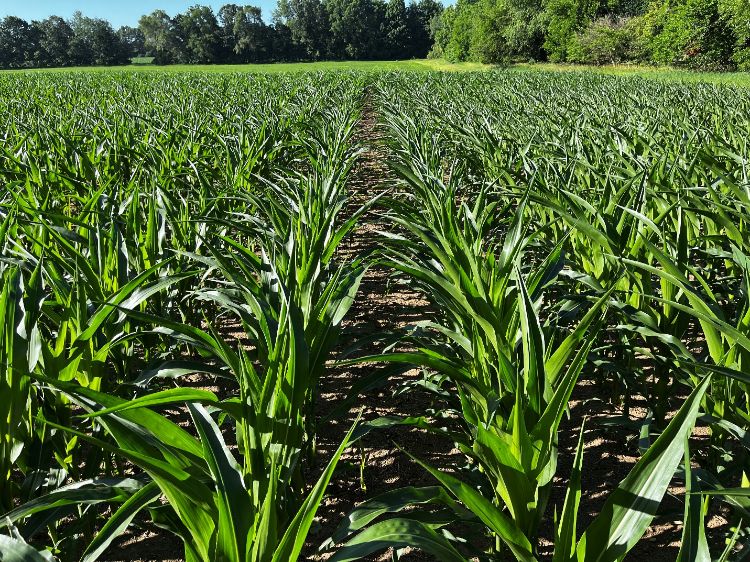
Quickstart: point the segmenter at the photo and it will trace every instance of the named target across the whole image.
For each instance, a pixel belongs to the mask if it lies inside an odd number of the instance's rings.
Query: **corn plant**
[[[265,440],[266,463],[249,451],[251,444],[243,443],[244,461],[240,465],[226,444],[219,426],[198,400],[232,417],[245,411],[237,401],[221,402],[211,392],[183,389],[151,394],[132,401],[126,401],[69,383],[40,378],[38,380],[64,393],[91,412],[114,438],[115,445],[68,427],[46,422],[52,426],[75,435],[108,452],[125,458],[147,473],[151,481],[127,498],[86,549],[83,560],[95,560],[141,510],[145,509],[163,495],[169,501],[165,506],[152,508],[151,518],[183,539],[186,560],[197,561],[222,560],[296,560],[336,464],[354,429],[350,430],[310,494],[295,503],[287,494],[283,456],[270,450],[284,443]],[[146,407],[186,402],[199,437],[192,436],[173,422]],[[58,491],[30,506],[24,506],[8,514],[10,521],[62,504]],[[247,435],[262,430],[263,419],[234,419]],[[100,481],[99,485],[106,488],[108,483]],[[68,501],[83,501],[75,496]]]
[[[664,431],[610,495],[599,514],[579,537],[577,533],[577,521],[582,491],[580,474],[583,466],[583,428],[581,433],[563,507],[555,528],[553,560],[569,562],[577,560],[620,561],[638,542],[648,528],[686,450],[685,444],[699,414],[700,403],[712,379],[709,375],[691,394]],[[515,530],[513,521],[493,499],[485,497],[472,486],[447,473],[439,471],[420,461],[421,465],[441,483],[442,487],[437,489],[398,490],[400,494],[374,498],[353,511],[337,531],[336,537],[344,538],[364,528],[361,532],[348,540],[331,559],[338,562],[356,560],[386,547],[415,546],[443,560],[460,561],[467,560],[448,539],[452,535],[438,532],[447,520],[444,516],[431,525],[429,517],[421,517],[413,512],[403,517],[386,519],[368,526],[376,515],[402,510],[405,505],[417,504],[416,496],[422,495],[421,504],[428,502],[445,506],[456,514],[456,520],[473,521],[466,517],[466,509],[490,535],[503,542],[516,560],[534,561],[539,559],[534,552],[534,546]],[[499,552],[488,560],[502,560]],[[450,495],[462,503],[457,505]]]

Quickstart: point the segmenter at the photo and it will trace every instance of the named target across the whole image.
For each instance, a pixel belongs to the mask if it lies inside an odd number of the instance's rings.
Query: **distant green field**
[[[154,57],[135,57],[130,59],[131,63],[134,65],[150,65],[154,62]]]
[[[231,65],[152,65],[153,57],[140,57],[132,59],[130,66],[39,69],[30,72],[68,72],[72,71],[91,72],[129,71],[166,72],[251,72],[274,73],[344,70],[385,71],[403,70],[408,71],[450,71],[461,72],[491,70],[499,67],[478,63],[451,63],[444,60],[420,59],[393,61],[334,61]],[[670,68],[629,65],[590,66],[546,63],[519,63],[505,70],[513,72],[535,72],[539,71],[596,73],[620,76],[634,76],[652,79],[697,83],[701,82],[742,86],[750,86],[750,73],[732,72],[701,72]],[[28,70],[10,72],[29,72]]]
[[[339,70],[358,70],[381,71],[400,70],[423,71],[435,70],[446,71],[469,71],[491,69],[491,66],[478,63],[460,63],[454,64],[441,60],[422,59],[418,60],[390,61],[338,61],[286,63],[232,65],[174,65],[162,66],[149,64],[152,58],[148,57],[140,57],[133,60],[133,64],[129,66],[115,67],[90,67],[47,69],[34,70],[34,72],[55,72],[86,71],[97,72],[117,70],[123,71],[150,71],[183,72],[187,71],[206,72],[259,72],[270,73]]]
[[[644,78],[674,81],[715,83],[720,84],[729,84],[739,86],[750,86],[750,73],[742,72],[702,72],[671,68],[630,65],[611,65],[598,67],[594,66],[574,65],[546,63],[535,63],[531,64],[518,64],[513,66],[513,70],[530,71],[537,71],[542,70],[560,72],[588,72],[621,76],[635,76]]]

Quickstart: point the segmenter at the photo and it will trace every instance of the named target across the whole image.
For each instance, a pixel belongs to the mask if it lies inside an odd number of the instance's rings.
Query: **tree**
[[[446,9],[441,20],[441,27],[436,38],[436,48],[440,48],[444,57],[455,62],[468,60],[491,64],[506,63],[510,57],[509,44],[505,34],[511,23],[511,13],[505,0],[487,0],[465,1],[459,0],[454,9]]]
[[[482,2],[488,7],[492,2],[521,3],[525,0],[461,0],[442,17],[443,7],[437,0],[414,0],[407,6],[404,0],[279,0],[271,26],[263,22],[261,9],[252,5],[226,4],[216,13],[208,6],[195,5],[172,18],[162,9],[142,16],[137,27],[122,26],[116,32],[106,20],[86,17],[79,10],[68,21],[56,16],[29,24],[20,18],[8,17],[0,21],[0,67],[110,65],[123,64],[137,56],[153,56],[155,64],[188,63],[254,62],[292,60],[407,58],[427,56],[436,37],[440,45],[435,52],[450,44],[449,55],[454,60],[470,57],[471,41],[475,46],[485,39],[482,31],[472,32],[479,23],[488,31],[493,23],[483,16],[482,21],[472,22],[473,5]],[[489,49],[492,40],[487,39],[486,48],[474,49],[475,54]]]
[[[632,17],[642,15],[646,10],[648,6],[648,0],[610,0],[609,2],[603,3],[600,7],[601,10],[603,8],[605,13],[600,15],[612,15],[622,17]]]
[[[139,28],[143,34],[145,54],[149,56],[153,56],[155,64],[169,64],[178,60],[179,44],[174,22],[164,10],[157,10],[149,15],[142,16],[139,20]]]
[[[510,58],[511,53],[505,33],[512,23],[512,14],[504,0],[481,0],[475,4],[473,9],[475,22],[471,29],[471,36],[469,54],[471,60],[487,64],[507,63]]]
[[[432,24],[438,20],[443,10],[442,5],[435,0],[420,0],[415,3],[410,3],[406,9],[407,22],[408,44],[405,58],[425,58],[428,54],[433,45],[433,37]]]
[[[136,28],[129,26],[123,26],[118,29],[117,34],[126,51],[128,58],[132,58],[145,55],[145,37],[143,32],[140,28]]]
[[[548,21],[547,34],[544,47],[551,61],[567,61],[568,50],[573,44],[576,32],[584,28],[596,15],[599,5],[598,0],[548,0],[545,7],[546,14]]]
[[[72,63],[69,56],[70,44],[73,35],[73,31],[69,24],[62,18],[58,16],[52,16],[44,20],[32,22],[38,31],[39,39],[36,52],[34,55],[34,62],[35,66],[46,67],[61,67],[68,66]]]
[[[221,48],[221,31],[215,15],[210,7],[196,5],[191,7],[184,13],[178,15],[175,19],[176,26],[183,41],[184,62],[194,64],[220,62]]]
[[[275,25],[281,24],[289,29],[292,41],[302,58],[316,60],[322,59],[329,56],[329,37],[331,30],[329,15],[325,5],[319,0],[279,0],[273,17]]]
[[[33,55],[37,51],[38,37],[37,30],[24,20],[14,16],[6,16],[0,23],[0,67],[7,68],[21,68],[31,66],[33,61]]]
[[[222,59],[226,61],[236,61],[235,50],[236,38],[234,32],[234,24],[237,17],[243,8],[236,4],[225,4],[218,10],[217,17],[221,30],[221,35],[223,54]]]
[[[732,56],[733,60],[737,65],[739,69],[745,71],[750,70],[750,0],[719,0],[718,5],[718,10],[722,19],[731,30],[735,39],[734,52]]]
[[[409,58],[408,49],[410,37],[409,32],[407,9],[403,0],[388,0],[384,12],[381,35],[384,40],[384,47],[383,52],[384,58],[391,59]]]
[[[382,52],[383,46],[379,31],[383,28],[382,22],[385,18],[385,10],[383,5],[372,0],[328,0],[326,4],[330,19],[330,31],[333,47],[333,55],[338,58],[361,59],[369,59],[378,58]]]
[[[568,58],[571,62],[576,62],[586,64],[615,64],[634,59],[631,39],[635,36],[629,26],[632,20],[627,18],[619,18],[613,14],[608,16],[599,18],[590,23],[586,28],[577,34],[573,46],[569,49]]]
[[[542,0],[504,0],[504,4],[507,15],[506,24],[503,31],[503,36],[506,43],[509,56],[515,58],[541,60],[545,58],[544,45],[547,28],[547,20]]]
[[[276,61],[283,61],[298,60],[302,57],[297,45],[293,42],[291,29],[283,23],[277,22],[268,28],[271,36],[270,59]]]
[[[70,26],[73,33],[69,46],[69,54],[72,63],[76,65],[118,65],[127,63],[128,59],[126,49],[108,21],[102,19],[85,17],[79,11],[74,13]]]
[[[718,0],[660,0],[652,3],[644,16],[644,37],[651,60],[661,64],[679,64],[697,68],[725,68],[731,65],[736,38],[730,26],[725,19],[720,16]]]
[[[515,59],[542,58],[544,54],[542,48],[544,41],[546,28],[542,4],[542,0],[459,0],[455,6],[445,9],[440,16],[433,20],[434,42],[433,56],[442,56],[452,61],[470,60],[484,63],[503,64]]]
[[[435,58],[446,58],[446,52],[452,36],[453,25],[458,14],[458,9],[454,6],[449,6],[430,22],[430,33],[433,39],[433,44],[428,56]]]
[[[270,54],[272,39],[271,35],[273,30],[263,22],[261,9],[254,6],[241,6],[230,4],[222,7],[219,13],[219,20],[222,30],[223,43],[227,58],[236,62],[245,63],[259,62],[268,58]]]
[[[458,0],[455,5],[444,12],[443,24],[445,28],[441,40],[444,44],[442,50],[442,56],[452,62],[466,61],[470,59],[472,37],[475,36],[473,30],[476,20],[477,4],[476,0]]]
[[[70,25],[73,33],[69,45],[69,57],[72,64],[78,66],[89,65],[93,65],[94,61],[93,47],[91,43],[90,32],[89,18],[84,17],[80,11],[76,11],[71,20]]]

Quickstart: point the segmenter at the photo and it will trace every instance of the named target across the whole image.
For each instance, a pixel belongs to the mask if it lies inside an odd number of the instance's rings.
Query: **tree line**
[[[0,68],[23,68],[116,65],[127,64],[135,57],[154,57],[155,64],[233,64],[286,61],[322,60],[390,60],[426,57],[433,45],[431,26],[444,8],[435,0],[418,0],[406,5],[404,0],[280,0],[269,24],[263,20],[260,8],[248,5],[226,4],[215,13],[211,7],[195,5],[173,17],[161,10],[142,16],[137,27],[125,26],[116,29],[105,19],[88,17],[77,11],[69,20],[55,15],[43,20],[29,22],[10,15],[0,21]]]
[[[137,27],[125,26],[115,30],[108,21],[76,13],[68,20],[55,16],[31,23],[12,15],[0,20],[0,68],[18,68],[113,65],[127,64],[134,57],[153,57],[156,64],[213,64],[321,60],[386,60],[433,57],[456,61],[475,61],[494,64],[525,60],[602,64],[629,62],[688,66],[693,68],[750,70],[750,0],[460,0],[445,9],[437,0],[413,0],[407,6],[403,0],[279,0],[271,22],[265,23],[257,6],[226,4],[215,13],[210,7],[195,5],[173,17],[161,10],[142,16]]]
[[[548,60],[556,62],[603,64],[631,62],[723,70],[733,69],[750,70],[750,0],[458,0],[456,4],[445,9],[433,26],[435,43],[432,54],[453,61],[476,61],[488,63],[501,63],[514,60]]]

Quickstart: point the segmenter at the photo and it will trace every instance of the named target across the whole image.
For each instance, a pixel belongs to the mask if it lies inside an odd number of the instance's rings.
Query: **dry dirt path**
[[[325,560],[328,556],[316,553],[317,545],[331,534],[338,524],[355,505],[370,497],[397,487],[435,485],[435,480],[395,447],[395,442],[439,467],[451,462],[457,453],[451,444],[428,435],[424,431],[402,429],[371,432],[355,447],[344,455],[339,471],[329,486],[328,496],[318,512],[318,527],[311,532],[304,560]],[[355,302],[345,320],[345,335],[341,343],[342,350],[357,339],[380,333],[426,318],[428,314],[428,302],[392,277],[391,272],[381,267],[372,267],[365,275]],[[351,198],[351,212],[381,192],[396,188],[396,181],[387,164],[388,156],[384,128],[379,124],[376,105],[370,92],[365,90],[362,115],[354,140],[363,149],[349,183]],[[428,398],[414,393],[393,397],[393,391],[402,380],[420,376],[415,370],[393,378],[387,386],[358,396],[343,419],[335,419],[319,427],[318,443],[323,462],[338,443],[361,409],[364,421],[383,416],[399,416],[422,415],[431,406]],[[365,365],[357,368],[331,369],[320,384],[320,412],[323,416],[348,396],[352,384],[380,369],[383,365]],[[350,258],[368,253],[378,247],[378,231],[388,227],[378,219],[378,208],[373,208],[363,218],[359,226],[342,246],[342,257]],[[405,562],[431,559],[419,553],[410,553],[402,558]],[[388,552],[365,560],[392,560]],[[364,470],[360,470],[364,458]]]

